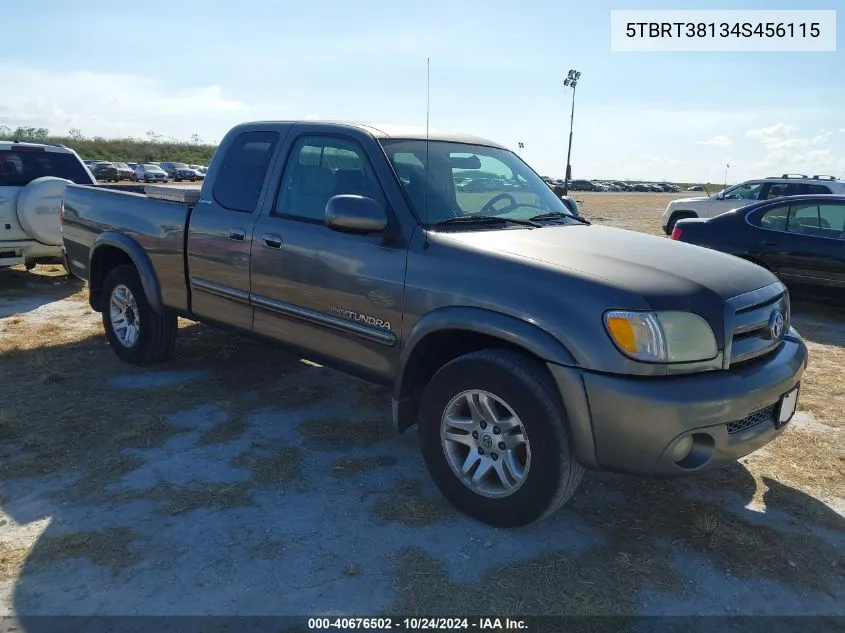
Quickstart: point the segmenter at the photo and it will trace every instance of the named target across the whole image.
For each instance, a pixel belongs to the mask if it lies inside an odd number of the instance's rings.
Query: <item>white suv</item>
[[[6,141],[0,141],[0,268],[24,263],[29,270],[38,263],[62,263],[62,234],[59,214],[62,196],[68,183],[95,185],[96,179],[74,150],[60,145]]]
[[[710,218],[757,201],[792,195],[845,194],[845,183],[832,176],[812,176],[783,174],[783,176],[747,181],[727,188],[711,196],[683,198],[670,202],[662,216],[662,226],[665,233],[670,235],[677,220],[685,218]]]

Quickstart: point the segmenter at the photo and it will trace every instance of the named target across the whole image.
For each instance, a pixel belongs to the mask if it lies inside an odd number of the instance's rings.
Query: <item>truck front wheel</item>
[[[443,495],[462,512],[492,526],[511,527],[529,524],[555,512],[573,495],[581,480],[584,470],[574,459],[568,436],[564,411],[543,368],[530,357],[510,351],[482,350],[459,357],[441,368],[424,389],[420,410],[419,428],[421,449],[429,472]]]
[[[102,292],[103,302],[102,316],[105,330],[109,344],[118,357],[125,362],[137,365],[141,365],[164,360],[171,355],[174,348],[178,325],[176,316],[172,314],[160,314],[151,307],[144,292],[139,275],[132,265],[121,265],[112,269],[106,277]]]

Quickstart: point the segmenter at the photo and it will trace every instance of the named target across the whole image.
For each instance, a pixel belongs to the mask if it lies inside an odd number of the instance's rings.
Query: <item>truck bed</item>
[[[68,185],[63,197],[62,220],[62,231],[69,268],[73,274],[85,280],[89,280],[92,248],[102,243],[124,244],[134,240],[141,248],[135,248],[134,256],[146,259],[151,271],[160,282],[162,305],[180,312],[187,312],[189,305],[189,293],[185,275],[185,247],[189,217],[200,190],[157,187],[145,187],[146,193],[131,191],[96,186]],[[162,189],[170,190],[173,200],[160,199],[170,193]],[[179,203],[180,192],[190,192],[182,195],[184,201]],[[97,301],[97,297],[91,297],[92,308]]]

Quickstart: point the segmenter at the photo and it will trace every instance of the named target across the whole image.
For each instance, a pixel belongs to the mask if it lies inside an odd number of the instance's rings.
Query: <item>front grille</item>
[[[726,332],[728,336],[727,346],[729,350],[726,361],[729,367],[744,363],[772,352],[778,348],[789,327],[789,301],[788,294],[784,286],[779,282],[750,293],[733,298],[729,302]],[[770,321],[774,312],[780,312],[784,318],[783,330],[779,336],[772,338],[770,330]]]
[[[741,420],[728,423],[727,428],[729,434],[734,434],[738,433],[762,423],[774,423],[777,405],[773,404],[763,409],[758,410]]]

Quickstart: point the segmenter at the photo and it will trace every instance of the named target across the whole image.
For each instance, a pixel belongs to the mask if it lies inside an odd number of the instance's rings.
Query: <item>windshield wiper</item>
[[[529,221],[538,221],[554,219],[572,219],[590,226],[591,222],[582,217],[560,212],[549,212],[529,217]]]
[[[516,219],[500,216],[476,215],[465,215],[449,218],[435,223],[431,226],[440,226],[466,224],[505,224],[510,223],[537,228],[539,225],[530,220]]]

